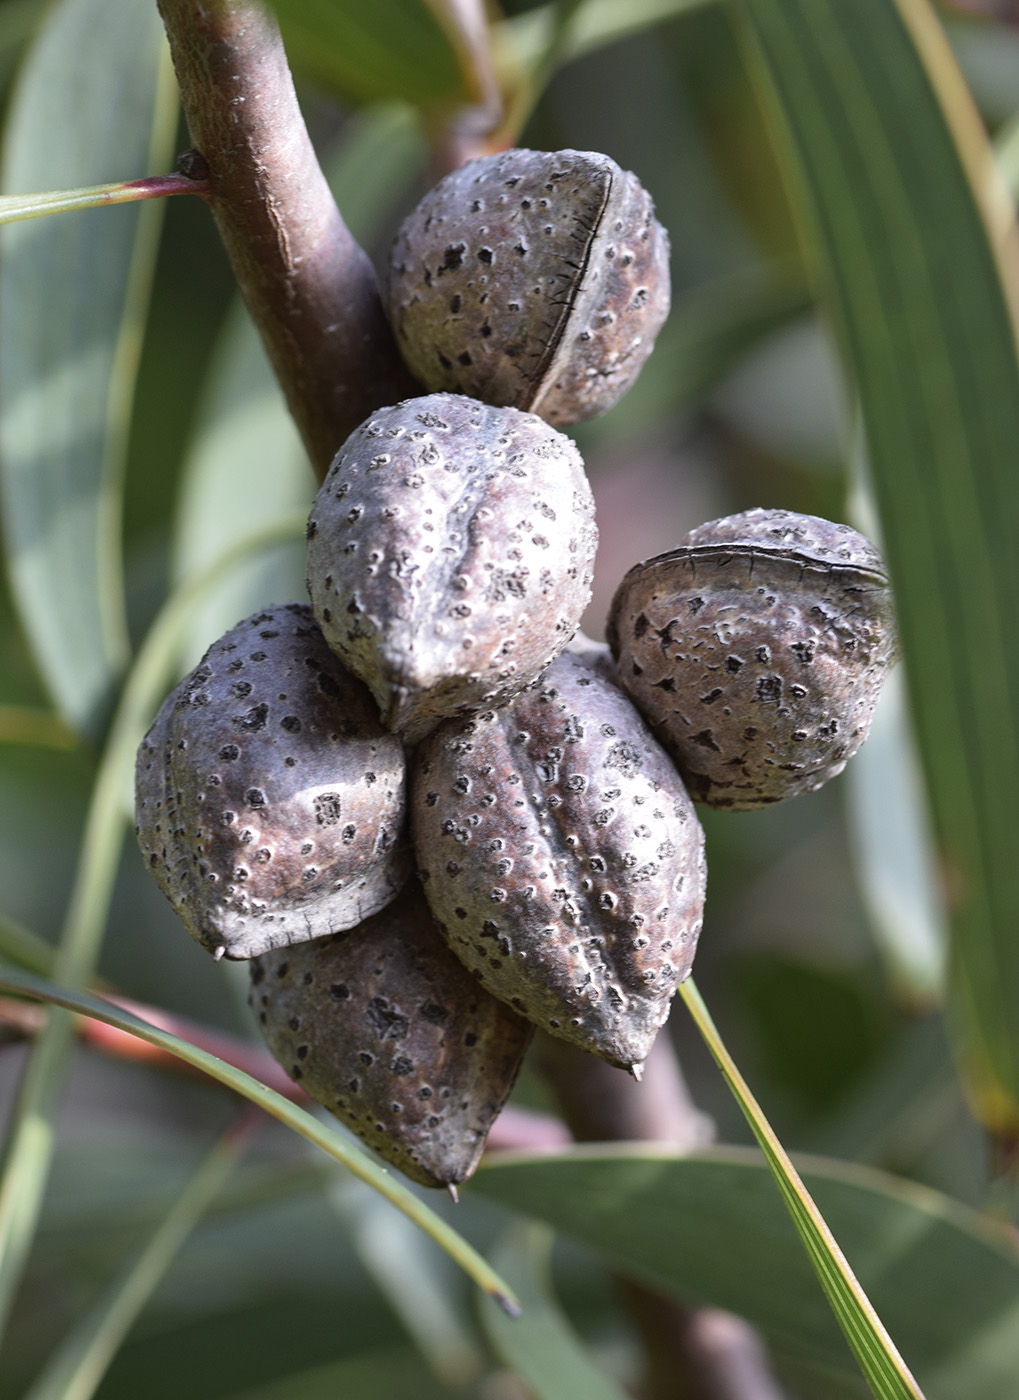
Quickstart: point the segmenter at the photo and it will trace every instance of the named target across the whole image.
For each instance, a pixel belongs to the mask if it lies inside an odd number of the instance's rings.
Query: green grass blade
[[[250,1118],[228,1130],[214,1146],[146,1244],[119,1277],[114,1280],[81,1323],[67,1335],[29,1390],[24,1400],[91,1400],[114,1356],[193,1229],[228,1178],[251,1135],[253,1123]]]
[[[99,727],[128,654],[120,544],[122,478],[133,391],[161,220],[160,201],[132,209],[83,211],[72,219],[48,219],[12,224],[0,230],[0,437],[4,517],[14,596],[40,670],[62,715],[76,727]],[[3,155],[4,190],[49,189],[133,178],[170,164],[178,104],[155,6],[123,6],[119,0],[62,0],[52,10],[26,61],[7,122]]]
[[[784,142],[820,287],[855,381],[864,420],[872,480],[894,585],[910,698],[952,921],[950,1000],[961,1060],[979,1113],[991,1128],[1013,1139],[1019,1128],[1019,862],[1015,858],[1015,795],[1019,788],[1019,514],[1019,371],[1013,315],[1017,261],[1015,215],[938,23],[923,0],[739,0],[762,76],[762,90]]]
[[[520,1308],[513,1291],[475,1250],[390,1173],[308,1113],[257,1080],[207,1052],[99,998],[67,990],[16,970],[0,967],[0,990],[21,994],[106,1023],[170,1053],[229,1087],[330,1155],[356,1177],[380,1193],[423,1230],[484,1290],[512,1315]]]
[[[511,1227],[495,1244],[492,1258],[505,1277],[513,1283],[522,1304],[523,1316],[514,1322],[487,1299],[480,1300],[480,1316],[486,1335],[497,1356],[517,1374],[535,1400],[573,1400],[580,1395],[586,1400],[626,1400],[626,1393],[596,1365],[561,1310],[552,1292],[550,1264],[555,1233],[547,1227],[533,1222],[521,1222]]]
[[[145,729],[172,680],[177,658],[196,606],[221,579],[252,553],[298,535],[304,528],[304,515],[283,521],[230,549],[211,567],[189,581],[168,600],[153,625],[128,677],[94,786],[74,882],[55,963],[55,974],[65,986],[77,987],[89,982],[96,966],[120,854],[136,750]],[[63,1083],[71,1035],[71,1018],[55,1011],[36,1042],[23,1079],[4,1148],[0,1178],[0,1331],[2,1335],[35,1230],[53,1151],[53,1125]]]
[[[690,978],[678,990],[760,1145],[808,1255],[853,1354],[878,1400],[922,1400],[922,1394],[800,1177],[729,1054],[694,983]]]

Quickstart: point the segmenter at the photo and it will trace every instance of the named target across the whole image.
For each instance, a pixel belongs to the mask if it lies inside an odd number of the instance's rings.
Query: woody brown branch
[[[323,175],[304,124],[277,25],[261,6],[242,0],[159,0],[192,141],[207,165],[211,207],[234,273],[317,473],[322,477],[346,436],[375,408],[421,392],[404,368],[383,313],[373,268],[343,221]]]

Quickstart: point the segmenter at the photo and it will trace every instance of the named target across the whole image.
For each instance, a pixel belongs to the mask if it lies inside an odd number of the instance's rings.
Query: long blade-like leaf
[[[543,1153],[504,1153],[484,1160],[470,1191],[548,1224],[599,1253],[612,1268],[627,1271],[690,1303],[722,1308],[747,1318],[762,1332],[794,1395],[862,1397],[870,1393],[841,1335],[758,1149],[725,1145],[685,1154],[659,1142],[571,1147]],[[1011,1230],[929,1189],[868,1169],[816,1158],[799,1160],[805,1182],[847,1251],[868,1292],[912,1361],[929,1400],[1012,1400],[1019,1371],[1019,1251]],[[801,1375],[812,1382],[801,1387],[791,1379]]]
[[[122,470],[134,383],[160,220],[159,203],[10,225],[0,232],[0,443],[5,525],[15,597],[40,669],[63,716],[79,728],[99,722],[127,653],[120,540]],[[61,0],[31,52],[13,100],[3,152],[3,185],[6,191],[53,189],[134,178],[170,163],[177,103],[154,4],[125,5],[119,0]]]
[[[519,1223],[511,1228],[497,1243],[493,1255],[500,1269],[516,1288],[524,1310],[522,1319],[514,1322],[485,1299],[480,1303],[481,1321],[495,1353],[520,1377],[535,1400],[571,1400],[582,1395],[585,1400],[625,1400],[625,1393],[610,1377],[598,1369],[561,1310],[553,1294],[550,1279],[550,1263],[554,1234],[541,1225]]]
[[[251,1118],[227,1131],[213,1147],[142,1249],[103,1293],[86,1317],[65,1337],[31,1387],[24,1400],[91,1400],[116,1352],[193,1229],[228,1178],[250,1136],[252,1122]]]
[[[763,86],[798,173],[806,234],[860,397],[872,474],[895,591],[909,690],[952,915],[952,998],[963,1060],[978,1109],[989,1127],[1014,1137],[1019,1125],[1019,863],[1015,858],[1015,794],[1019,789],[1019,520],[1019,367],[1012,314],[1016,261],[1015,217],[943,36],[924,0],[739,0],[762,62]]]
[[[696,986],[691,978],[680,986],[680,994],[758,1141],[816,1273],[857,1362],[879,1400],[921,1400],[923,1395],[787,1154],[724,1045]]]
[[[164,1050],[228,1086],[320,1148],[395,1205],[449,1254],[466,1273],[513,1316],[520,1310],[513,1291],[460,1235],[445,1223],[394,1176],[311,1115],[254,1078],[196,1046],[104,1000],[85,993],[74,993],[19,971],[0,966],[0,990],[18,993],[104,1022]]]

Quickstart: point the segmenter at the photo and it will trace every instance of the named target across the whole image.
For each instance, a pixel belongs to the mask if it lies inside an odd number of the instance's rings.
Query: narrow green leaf
[[[519,1309],[515,1295],[477,1251],[383,1167],[311,1115],[254,1078],[200,1048],[108,1002],[83,992],[75,993],[14,969],[0,967],[0,990],[19,994],[104,1022],[172,1054],[230,1088],[320,1148],[398,1208],[440,1246],[487,1293],[513,1315]]]
[[[453,26],[445,23],[441,8],[424,0],[373,0],[368,6],[360,0],[273,0],[288,52],[295,65],[354,101],[363,102],[398,98],[420,106],[456,106],[480,100]]]
[[[185,465],[175,531],[173,571],[178,582],[218,557],[224,548],[284,515],[308,514],[315,481],[257,333],[239,300],[229,312],[214,356],[198,430]],[[250,560],[227,575],[196,611],[191,626],[186,665],[194,665],[212,642],[261,605],[303,597],[304,550],[299,539],[284,550]]]
[[[879,1400],[922,1400],[922,1394],[822,1216],[726,1048],[692,979],[688,979],[678,990],[759,1143],[815,1271],[856,1360]]]
[[[555,56],[560,65],[676,17],[701,9],[716,0],[628,0],[624,6],[617,0],[587,0],[579,8],[564,32],[563,45]],[[558,6],[554,2],[529,10],[506,23],[510,33],[499,36],[503,44],[509,39],[518,57],[529,65],[538,64],[553,42],[558,22]]]
[[[406,1328],[437,1379],[451,1387],[463,1387],[478,1377],[483,1361],[468,1326],[458,1278],[447,1257],[406,1218],[359,1181],[340,1176],[329,1189],[329,1198],[347,1222],[358,1257]],[[492,1305],[505,1318],[500,1307]]]
[[[214,1146],[135,1259],[110,1284],[85,1318],[65,1337],[27,1393],[25,1400],[91,1400],[119,1347],[172,1264],[185,1241],[228,1178],[251,1135],[254,1121],[250,1120],[227,1131]]]
[[[73,886],[53,971],[65,985],[81,986],[90,980],[95,968],[105,927],[121,849],[136,749],[146,727],[174,675],[177,659],[195,608],[211,588],[252,553],[301,533],[304,516],[283,521],[228,550],[215,564],[182,587],[168,600],[149,632],[128,677],[95,781]],[[71,1019],[54,1011],[32,1049],[4,1144],[0,1177],[0,1336],[3,1330],[34,1236],[53,1152],[54,1125],[70,1047]]]
[[[586,1400],[625,1400],[625,1392],[597,1367],[559,1307],[552,1290],[550,1264],[554,1232],[540,1225],[521,1223],[512,1227],[493,1248],[493,1262],[516,1290],[523,1310],[521,1318],[513,1321],[486,1298],[480,1301],[480,1316],[489,1341],[499,1358],[519,1376],[536,1400],[573,1400],[580,1395]]]
[[[607,1262],[689,1302],[727,1309],[759,1327],[780,1367],[813,1376],[812,1395],[869,1394],[823,1296],[767,1166],[754,1148],[718,1147],[683,1155],[660,1144],[632,1144],[620,1147],[584,1146],[540,1154],[506,1153],[484,1159],[471,1191],[545,1223],[598,1251]],[[1019,1365],[1019,1254],[1012,1231],[932,1191],[872,1170],[816,1159],[801,1159],[803,1177],[849,1254],[861,1279],[914,1365],[929,1400],[1004,1400],[1014,1394]]]
[[[120,540],[121,480],[133,387],[160,222],[157,203],[12,225],[0,231],[0,440],[4,514],[14,594],[37,661],[61,714],[77,727],[97,724],[127,655]],[[177,102],[155,7],[109,0],[60,0],[32,49],[14,96],[3,150],[3,186],[9,191],[55,188],[141,176],[170,163]]]
[[[170,175],[75,188],[0,197],[0,225],[63,213],[129,203],[176,194],[197,194],[196,182],[181,176]]]
[[[851,368],[863,414],[872,476],[895,592],[908,687],[952,917],[952,1006],[960,1054],[978,1110],[989,1127],[1013,1138],[1019,1129],[1019,864],[1015,857],[1015,794],[1019,789],[1019,494],[1015,487],[1019,434],[1019,367],[1014,319],[1017,243],[1014,209],[1000,184],[988,145],[936,20],[923,0],[740,0],[768,102],[786,146],[822,291]]]
[[[947,928],[940,900],[916,751],[908,716],[901,668],[896,668],[885,684],[866,744],[848,767],[845,786],[849,834],[858,880],[877,943],[885,960],[891,984],[901,1002],[919,1013],[941,1004],[946,984]]]

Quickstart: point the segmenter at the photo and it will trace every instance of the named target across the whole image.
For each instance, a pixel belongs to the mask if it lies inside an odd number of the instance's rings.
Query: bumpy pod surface
[[[555,425],[566,425],[596,416],[613,406],[635,380],[670,309],[668,236],[654,218],[653,202],[635,177],[601,154],[568,150],[549,153],[518,149],[475,160],[446,176],[421,202],[400,229],[391,252],[387,307],[401,350],[413,374],[428,389],[461,392],[491,403],[533,411]]]
[[[663,745],[675,756],[693,799],[718,808],[752,809],[816,789],[841,770],[866,737],[883,680],[897,656],[892,600],[883,560],[868,540],[847,526],[785,511],[756,509],[696,528],[679,548],[635,566],[623,579],[612,605],[607,633],[623,684]]]
[[[251,964],[251,1004],[271,1052],[291,1077],[387,1160],[417,1182],[430,1186],[456,1185],[473,1174],[491,1126],[509,1095],[534,1028],[485,991],[448,950],[432,919],[418,884],[413,881],[392,905],[354,929],[256,958]]]
[[[306,604],[271,608],[243,621],[210,648],[200,664],[165,701],[138,752],[136,771],[136,831],[148,867],[195,939],[213,953],[239,959],[354,925],[392,900],[409,871],[409,853],[402,833],[406,804],[405,762],[400,743],[381,728],[369,692],[343,668],[326,645]]]
[[[314,503],[308,529],[308,587],[318,621],[329,644],[374,693],[385,724],[413,744],[442,718],[506,699],[529,683],[568,643],[589,600],[597,537],[593,501],[581,458],[571,441],[535,416],[453,395],[432,395],[379,411],[355,432],[338,455]]]
[[[411,813],[416,856],[429,903],[452,949],[487,989],[543,1028],[624,1068],[640,1066],[666,1016],[677,985],[690,971],[702,917],[706,877],[701,826],[674,767],[622,691],[567,652],[511,705],[443,725],[420,747],[412,773]]]

